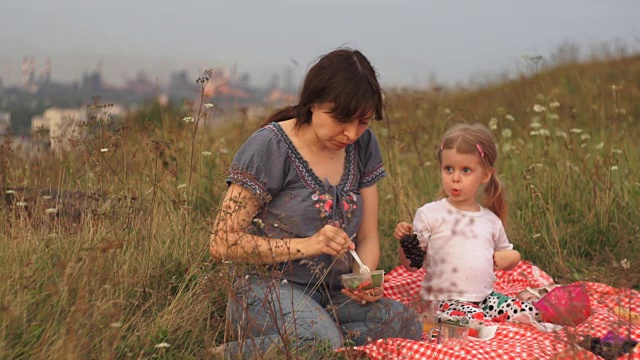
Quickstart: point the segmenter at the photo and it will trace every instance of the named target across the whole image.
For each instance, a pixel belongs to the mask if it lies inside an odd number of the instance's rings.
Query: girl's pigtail
[[[494,172],[489,180],[489,181],[484,188],[484,196],[483,205],[496,214],[501,220],[506,229],[508,211],[505,193],[501,182]]]

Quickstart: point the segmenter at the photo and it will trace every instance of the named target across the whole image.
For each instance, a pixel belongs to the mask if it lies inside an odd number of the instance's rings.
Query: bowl
[[[384,270],[375,270],[369,273],[348,273],[342,275],[342,281],[343,287],[347,289],[352,291],[357,290],[367,290],[372,288],[381,287],[384,282]]]

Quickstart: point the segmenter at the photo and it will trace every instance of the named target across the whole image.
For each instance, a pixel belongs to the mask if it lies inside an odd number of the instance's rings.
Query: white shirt
[[[444,300],[453,299],[471,302],[483,301],[493,290],[493,285],[496,280],[493,267],[493,255],[495,251],[512,250],[514,246],[509,242],[500,218],[488,209],[480,206],[480,211],[474,212],[457,210],[446,198],[426,204],[417,210],[413,223],[414,231],[417,235],[422,249],[427,251],[423,266],[428,270],[422,283],[421,297],[426,300]]]

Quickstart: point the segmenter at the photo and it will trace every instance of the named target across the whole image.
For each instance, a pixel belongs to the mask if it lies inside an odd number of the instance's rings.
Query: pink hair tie
[[[476,148],[477,148],[482,158],[486,157],[485,156],[485,154],[482,148],[479,144],[476,144]]]

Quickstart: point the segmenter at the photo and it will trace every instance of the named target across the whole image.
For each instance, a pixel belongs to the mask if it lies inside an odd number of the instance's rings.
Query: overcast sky
[[[633,50],[640,49],[640,0],[503,0],[345,0],[341,1],[205,0],[19,0],[0,0],[0,75],[6,84],[19,82],[22,56],[35,56],[37,69],[43,68],[46,57],[51,57],[53,64],[53,79],[63,81],[79,80],[82,72],[94,70],[101,59],[106,80],[118,84],[142,70],[165,83],[171,70],[185,69],[195,81],[199,69],[236,63],[238,71],[250,73],[254,85],[265,85],[272,73],[281,72],[287,64],[297,64],[296,75],[301,76],[316,57],[341,45],[347,45],[362,50],[377,69],[384,84],[421,85],[432,73],[442,82],[467,81],[475,77],[514,69],[523,64],[522,55],[548,55],[566,40],[579,45],[586,54],[595,43],[619,41]]]

